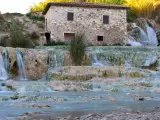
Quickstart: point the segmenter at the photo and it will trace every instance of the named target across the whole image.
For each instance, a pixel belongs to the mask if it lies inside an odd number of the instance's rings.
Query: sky
[[[0,0],[0,12],[2,13],[11,12],[26,13],[29,11],[27,9],[32,5],[35,3],[37,3],[41,1],[44,1],[42,0]]]

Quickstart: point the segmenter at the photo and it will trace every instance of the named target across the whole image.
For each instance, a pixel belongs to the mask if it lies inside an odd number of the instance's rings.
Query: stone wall
[[[51,31],[51,35],[53,40],[59,40],[64,41],[64,33],[85,33],[86,38],[89,44],[96,45],[106,45],[117,44],[121,44],[126,43],[127,39],[127,30],[126,13],[126,9],[111,9],[97,8],[93,8],[73,7],[67,7],[55,6],[51,6],[47,13],[45,17],[47,20],[47,27],[48,31]],[[74,21],[67,21],[67,12],[73,12],[74,14]],[[109,17],[109,24],[103,24],[103,15],[108,15]],[[103,41],[97,41],[97,36],[104,36]]]

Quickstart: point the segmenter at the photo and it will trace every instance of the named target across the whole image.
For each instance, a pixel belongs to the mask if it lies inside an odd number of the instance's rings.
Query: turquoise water
[[[68,113],[77,112],[82,112],[86,111],[87,112],[110,111],[114,111],[116,110],[121,111],[122,109],[131,110],[135,109],[135,110],[139,109],[146,110],[156,107],[160,104],[159,84],[159,76],[153,77],[144,79],[144,78],[127,81],[123,80],[119,82],[83,82],[81,83],[89,85],[89,89],[86,91],[54,91],[54,87],[51,87],[49,82],[40,81],[36,82],[30,81],[18,81],[14,83],[14,86],[22,89],[17,89],[17,91],[6,91],[0,92],[0,118],[3,119],[6,117],[14,117],[22,114],[26,112],[34,112],[49,113],[54,112],[55,115],[59,115]],[[151,86],[127,86],[126,83],[133,83],[150,82]],[[42,105],[48,105],[52,108],[34,108],[31,106],[35,104]],[[25,96],[13,101],[9,98],[18,92],[20,96]],[[144,101],[140,101],[134,98],[135,95],[144,96]]]

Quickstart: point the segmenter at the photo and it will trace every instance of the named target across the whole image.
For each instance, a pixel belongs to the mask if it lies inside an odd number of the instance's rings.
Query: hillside
[[[18,13],[7,13],[5,14],[0,14],[0,41],[5,40],[10,38],[10,23],[14,21],[17,23],[18,27],[22,28],[24,35],[26,35],[28,37],[33,41],[40,44],[42,43],[42,38],[44,38],[39,35],[41,34],[39,33],[44,32],[44,20],[42,19],[36,19],[39,18],[44,18],[38,14],[29,14],[25,15]]]

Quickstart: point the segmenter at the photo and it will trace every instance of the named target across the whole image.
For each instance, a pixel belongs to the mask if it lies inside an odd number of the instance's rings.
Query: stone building
[[[129,7],[118,5],[103,4],[97,3],[72,2],[51,2],[49,3],[48,3],[42,14],[45,15],[45,33],[47,42],[50,42],[51,40],[60,41],[64,41],[71,40],[75,34],[80,33],[84,34],[86,38],[88,44],[93,45],[108,45],[119,44],[123,44],[127,42],[127,21],[126,16],[127,10]]]

